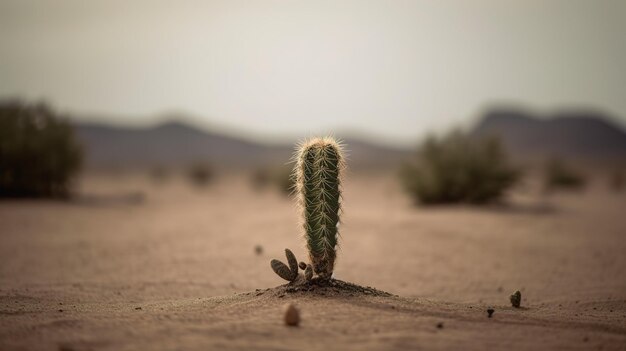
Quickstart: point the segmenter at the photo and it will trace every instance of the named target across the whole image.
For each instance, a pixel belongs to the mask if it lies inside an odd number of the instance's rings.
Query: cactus
[[[302,213],[306,244],[314,272],[324,279],[328,279],[332,276],[336,255],[336,250],[339,236],[338,229],[340,211],[341,191],[341,175],[344,167],[344,163],[341,146],[332,138],[315,138],[305,142],[300,146],[296,156],[295,177],[299,203]]]
[[[295,256],[291,250],[285,248],[285,254],[287,258],[288,265],[276,259],[271,260],[270,264],[272,269],[277,275],[286,280],[291,282],[295,281],[298,275],[298,262]]]
[[[298,272],[298,262],[295,256],[291,250],[287,249],[285,249],[285,253],[288,262],[289,268],[293,274],[297,276]]]
[[[309,264],[307,264],[305,268],[305,272],[304,273],[306,281],[311,281],[311,280],[313,276],[313,270],[311,265]]]
[[[288,281],[293,281],[298,276],[292,272],[287,265],[280,261],[275,259],[274,259],[272,260],[271,261],[271,267],[274,272],[280,277]]]

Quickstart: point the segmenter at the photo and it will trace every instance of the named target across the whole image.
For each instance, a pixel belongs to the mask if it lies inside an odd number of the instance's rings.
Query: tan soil
[[[273,257],[284,261],[284,248],[291,248],[299,260],[306,260],[293,203],[274,191],[254,192],[246,176],[224,175],[211,186],[200,191],[179,180],[155,185],[144,177],[87,177],[82,185],[81,200],[69,203],[46,201],[0,201],[0,350],[40,349],[45,350],[204,350],[208,349],[315,350],[443,349],[460,350],[505,349],[595,349],[613,350],[626,348],[626,194],[612,194],[600,185],[581,194],[557,195],[546,199],[532,192],[516,193],[510,205],[477,209],[466,207],[415,208],[398,188],[392,176],[353,173],[346,182],[341,248],[334,277],[377,290],[344,285],[293,289],[271,271],[268,263]],[[300,327],[286,327],[283,322],[283,306],[290,301],[301,311]],[[522,309],[512,308],[508,297],[518,289],[522,292]],[[492,319],[486,316],[489,306],[495,309]],[[255,254],[255,246],[262,245],[264,253]]]

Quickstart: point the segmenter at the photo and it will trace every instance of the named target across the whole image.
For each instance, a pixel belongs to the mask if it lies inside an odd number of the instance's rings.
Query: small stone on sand
[[[493,308],[489,308],[487,309],[488,317],[488,318],[492,318],[492,316],[495,311]]]
[[[516,291],[515,293],[510,296],[510,301],[513,307],[518,308],[521,306],[521,293],[520,291]]]
[[[263,253],[263,247],[260,245],[256,245],[254,249],[255,253],[258,255],[264,254]]]
[[[298,326],[300,321],[300,319],[299,310],[291,303],[284,305],[284,321],[287,326]]]

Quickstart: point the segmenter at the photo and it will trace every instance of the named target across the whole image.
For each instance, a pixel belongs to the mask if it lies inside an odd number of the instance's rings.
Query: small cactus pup
[[[286,280],[291,282],[295,281],[298,276],[298,264],[294,254],[291,250],[285,248],[285,253],[288,261],[288,265],[276,259],[271,259],[270,265],[273,271],[280,277]]]
[[[309,264],[307,264],[305,268],[304,276],[306,281],[309,282],[312,280],[313,276],[313,269],[311,265]]]
[[[332,275],[336,258],[336,250],[338,243],[338,226],[340,218],[341,202],[341,177],[345,166],[342,148],[340,144],[331,137],[324,138],[314,138],[304,142],[299,146],[296,156],[296,164],[294,172],[299,205],[301,209],[305,240],[313,270],[321,279],[326,280],[330,279]]]

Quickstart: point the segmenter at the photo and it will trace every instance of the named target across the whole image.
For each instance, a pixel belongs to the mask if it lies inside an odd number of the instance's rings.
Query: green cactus
[[[309,257],[315,273],[322,279],[330,279],[333,272],[339,235],[338,230],[341,196],[341,175],[344,167],[344,163],[341,146],[333,138],[328,137],[324,138],[315,138],[305,142],[300,146],[296,156],[297,160],[295,169],[296,185],[299,203],[303,216],[303,224]]]

